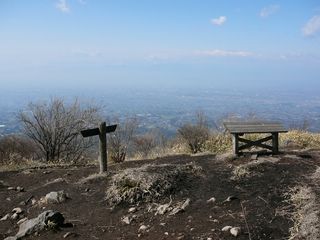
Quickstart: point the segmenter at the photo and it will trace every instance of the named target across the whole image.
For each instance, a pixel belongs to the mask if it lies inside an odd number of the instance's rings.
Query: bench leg
[[[238,136],[239,138],[238,134],[234,134],[232,135],[233,137],[232,136],[233,142],[233,150],[234,154],[239,155],[239,141]]]
[[[279,147],[279,139],[278,141],[279,136],[278,138],[279,134],[277,133],[272,133],[272,142],[273,154],[278,154],[279,152],[278,145]]]

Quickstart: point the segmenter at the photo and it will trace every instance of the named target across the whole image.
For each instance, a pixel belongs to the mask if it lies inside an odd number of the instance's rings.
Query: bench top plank
[[[245,121],[238,121],[236,122],[225,122],[223,123],[225,128],[232,134],[255,133],[283,133],[287,132],[287,130],[281,123],[277,122],[257,121],[253,121],[247,122],[249,121],[243,122]]]

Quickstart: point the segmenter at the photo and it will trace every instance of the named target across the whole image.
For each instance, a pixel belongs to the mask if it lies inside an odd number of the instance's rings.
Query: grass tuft
[[[194,163],[183,165],[173,164],[151,165],[143,165],[143,167],[126,169],[119,173],[112,176],[111,182],[111,186],[108,187],[106,194],[106,200],[111,205],[117,205],[123,203],[127,203],[132,204],[141,201],[151,201],[167,194],[171,194],[178,190],[187,186],[189,181],[196,177],[200,177],[202,169]]]

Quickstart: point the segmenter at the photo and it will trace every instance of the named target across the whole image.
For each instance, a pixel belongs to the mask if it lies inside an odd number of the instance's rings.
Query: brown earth
[[[10,212],[14,208],[20,206],[24,211],[23,217],[33,218],[46,209],[56,210],[62,213],[68,223],[72,223],[73,227],[47,231],[27,237],[26,239],[62,239],[67,232],[77,233],[76,239],[211,239],[235,239],[230,233],[221,231],[223,227],[229,225],[241,228],[241,233],[236,239],[242,240],[249,239],[257,240],[262,239],[288,239],[290,234],[289,229],[294,225],[289,213],[294,211],[293,207],[285,196],[289,189],[302,183],[312,185],[308,177],[313,174],[319,165],[320,151],[297,151],[289,150],[277,156],[265,156],[261,158],[268,160],[250,168],[250,174],[244,177],[234,178],[233,171],[236,167],[252,161],[249,156],[235,159],[216,157],[212,155],[194,156],[181,155],[152,160],[130,161],[122,164],[110,166],[108,178],[88,182],[84,184],[78,184],[79,180],[97,172],[97,166],[73,167],[55,167],[43,169],[31,169],[20,171],[0,172],[0,218]],[[148,203],[140,203],[137,207],[138,211],[134,213],[138,218],[129,225],[122,222],[121,217],[129,215],[128,210],[131,206],[125,204],[112,208],[106,204],[106,190],[110,181],[110,176],[126,168],[137,167],[147,163],[158,164],[168,163],[173,164],[185,164],[192,162],[203,168],[203,176],[184,183],[178,192],[171,193],[172,202],[183,201],[190,197],[190,205],[184,211],[172,216],[167,214],[155,216],[154,212],[147,212]],[[49,192],[63,190],[72,198],[63,203],[43,205],[36,204],[32,205],[30,200],[25,206],[20,203],[32,197],[38,200]],[[0,239],[10,236],[14,236],[18,230],[17,220],[0,221]],[[21,192],[7,190],[9,186],[22,186],[25,190]],[[169,202],[171,198],[167,195],[155,201],[162,204]],[[139,234],[139,227],[143,224],[149,227],[145,233]],[[211,204],[206,201],[212,197],[216,197],[216,202]],[[47,184],[58,178],[63,178],[62,182]],[[229,202],[224,201],[230,196],[237,198]]]

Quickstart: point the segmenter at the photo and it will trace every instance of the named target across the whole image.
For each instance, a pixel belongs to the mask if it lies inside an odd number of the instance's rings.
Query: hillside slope
[[[318,234],[317,207],[319,203],[320,192],[317,185],[320,181],[319,161],[320,151],[288,151],[277,156],[260,156],[256,161],[249,156],[234,159],[228,155],[217,156],[209,155],[195,156],[181,155],[152,160],[132,161],[110,167],[107,175],[92,175],[97,171],[97,167],[80,167],[33,169],[15,172],[0,172],[0,218],[19,206],[23,210],[18,219],[11,219],[0,221],[0,239],[13,236],[18,232],[18,220],[25,217],[29,219],[37,216],[45,210],[51,209],[62,213],[66,222],[71,223],[73,227],[34,233],[25,239],[60,239],[64,237],[82,239],[235,239],[228,231],[221,231],[226,226],[238,227],[242,230],[236,239],[250,239],[311,239]],[[158,189],[152,193],[153,189],[147,188],[151,192],[140,195],[132,202],[119,200],[116,205],[106,200],[106,191],[116,184],[114,176],[134,167],[134,174],[140,175],[139,170],[144,169],[143,177],[147,176],[146,164],[157,165],[149,169],[160,169],[155,173],[161,180],[161,175],[166,173],[169,163],[171,169],[169,174],[163,176],[174,176],[174,183],[168,181],[169,187],[164,191]],[[47,203],[42,199],[48,192],[63,190],[70,198],[61,203]],[[199,170],[195,176],[176,175],[175,167],[190,164]],[[310,189],[313,198],[302,197],[299,205],[294,201],[299,187]],[[139,183],[126,183],[125,188],[135,194],[134,187],[141,187],[141,178]],[[308,204],[312,207],[303,212],[304,203]],[[11,189],[22,185],[23,191]],[[165,179],[157,183],[162,187]],[[309,230],[305,226],[304,221],[308,221]],[[181,211],[173,212],[179,205]],[[185,208],[181,210],[182,203],[186,203]],[[159,213],[159,206],[164,211]],[[303,233],[298,229],[305,228]],[[67,232],[73,233],[67,236]]]

